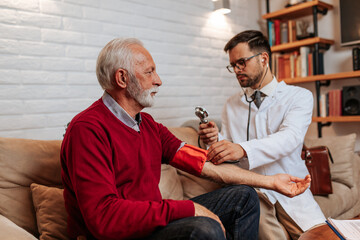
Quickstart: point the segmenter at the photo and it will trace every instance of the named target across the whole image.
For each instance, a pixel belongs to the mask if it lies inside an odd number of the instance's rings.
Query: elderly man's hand
[[[226,231],[224,226],[223,225],[223,224],[218,216],[209,210],[205,207],[199,204],[194,202],[195,212],[195,216],[201,216],[208,217],[213,219],[219,223],[222,229],[225,236],[226,236]]]
[[[310,185],[311,179],[310,175],[307,175],[304,179],[292,176],[288,174],[277,174],[272,176],[273,178],[273,189],[278,192],[289,197],[293,197],[303,193]]]

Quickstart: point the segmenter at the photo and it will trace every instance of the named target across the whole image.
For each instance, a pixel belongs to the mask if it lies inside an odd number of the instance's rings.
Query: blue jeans
[[[251,187],[243,185],[225,187],[199,196],[191,199],[191,200],[204,206],[216,214],[222,222],[226,230],[226,239],[231,240],[249,240],[258,240],[259,216],[260,215],[259,200],[256,191]],[[152,240],[220,240],[225,239],[223,232],[218,222],[208,217],[190,217],[171,222],[165,227],[157,230],[147,239]]]

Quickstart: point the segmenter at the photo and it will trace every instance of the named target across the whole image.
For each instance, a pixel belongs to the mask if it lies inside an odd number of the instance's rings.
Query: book
[[[329,110],[329,116],[342,116],[342,90],[340,89],[332,89],[334,90],[329,90],[328,95],[329,93],[329,106],[328,104]]]
[[[308,66],[307,73],[308,73],[307,76],[312,76],[313,74],[313,53],[311,52],[308,53],[307,66]]]
[[[272,72],[276,77],[277,73],[276,65],[277,63],[277,57],[278,53],[274,52],[276,53],[272,53],[271,56],[271,68]]]
[[[316,69],[316,59],[315,61],[316,56],[315,52],[312,52],[312,75],[315,75],[324,74],[324,56],[323,52],[319,52],[318,55],[318,64],[319,68],[317,72]]]
[[[290,55],[290,77],[293,78],[294,78],[296,73],[295,70],[295,61],[296,57],[295,53],[291,54]]]
[[[319,108],[320,106],[320,117],[327,117],[327,106],[328,108],[326,100],[326,94],[321,94],[320,97]]]
[[[329,95],[327,92],[326,97],[326,116],[329,116]]]
[[[359,240],[360,238],[360,219],[350,220],[338,220],[330,218],[329,217],[326,221],[326,222],[331,229],[337,234],[340,239],[349,240]]]
[[[306,46],[302,46],[301,48],[300,46],[300,50],[301,68],[301,72],[300,76],[303,77],[309,76],[308,75],[308,53],[310,52],[310,48]]]
[[[342,90],[340,89],[337,90],[336,101],[337,99],[336,110],[337,116],[341,116],[343,115],[342,112]]]
[[[291,42],[296,41],[296,21],[292,20],[289,20],[288,23],[288,41]]]
[[[268,21],[268,28],[269,34],[268,39],[270,47],[274,46],[273,45],[273,38],[274,30],[274,26],[272,21]]]
[[[275,45],[277,45],[281,44],[281,21],[279,19],[275,19],[274,22],[275,39]]]
[[[295,62],[295,77],[301,77],[301,59],[298,52],[297,51]]]
[[[276,45],[275,44],[275,28],[274,23],[273,21],[271,27],[271,31],[272,39],[271,37],[272,46]]]
[[[328,116],[335,116],[334,110],[336,108],[334,107],[335,103],[334,90],[329,90],[328,95]]]
[[[287,43],[288,41],[288,23],[286,22],[281,22],[281,44]]]
[[[283,61],[281,66],[283,70],[283,77],[286,78],[290,78],[291,76],[291,69],[290,54],[283,54],[282,57],[283,57]]]
[[[277,79],[282,80],[284,77],[285,79],[285,70],[283,66],[284,60],[284,59],[283,55],[279,55],[277,58]]]
[[[318,59],[319,68],[317,74],[324,74],[324,56],[322,52],[319,52]],[[314,75],[316,71],[315,67],[316,68],[315,64],[313,64],[313,73]],[[313,63],[317,62],[315,60],[315,53],[313,53],[313,60],[312,58]]]

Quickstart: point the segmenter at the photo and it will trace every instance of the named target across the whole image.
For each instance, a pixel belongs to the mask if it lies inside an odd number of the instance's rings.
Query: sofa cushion
[[[36,213],[37,224],[40,235],[40,240],[44,240],[57,239],[65,240],[69,239],[67,236],[67,213],[65,209],[63,194],[63,190],[59,188],[53,187],[48,187],[34,183],[30,185],[34,206]]]
[[[206,179],[200,178],[180,170],[178,170],[178,173],[180,177],[183,188],[184,194],[184,199],[188,199],[207,193],[215,190],[223,186],[219,184]]]
[[[175,168],[169,165],[163,164],[162,163],[161,170],[161,176],[159,186],[160,191],[163,199],[183,200],[183,190],[181,182],[179,177]]]
[[[355,142],[356,138],[356,134],[351,134],[343,136],[337,136],[327,137],[312,139],[305,139],[305,145],[308,147],[323,145],[328,147],[333,158],[335,164],[330,164],[331,176],[332,180],[336,182],[343,183],[349,187],[353,187],[354,180],[353,179],[353,158]]]
[[[37,237],[38,233],[36,223],[36,219],[29,187],[31,183],[35,182],[46,185],[61,185],[60,149],[61,141],[49,141],[22,139],[5,138],[0,138],[0,214],[3,215],[19,226],[23,228]]]
[[[179,139],[187,143],[188,144],[195,146],[198,146],[197,137],[198,136],[196,131],[192,128],[188,127],[171,127],[173,128],[168,128],[170,132],[176,136]]]
[[[328,196],[314,196],[315,200],[317,201],[325,216],[326,217],[331,217],[335,218],[342,214],[353,207],[358,200],[359,196],[358,195],[358,190],[355,188],[351,188],[341,183],[336,182],[332,182],[333,194],[329,194]]]
[[[0,239],[3,240],[38,240],[33,235],[18,226],[14,223],[8,219],[1,215],[0,216]]]

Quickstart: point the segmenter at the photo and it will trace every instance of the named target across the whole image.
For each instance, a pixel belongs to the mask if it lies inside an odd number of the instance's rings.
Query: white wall
[[[226,98],[239,90],[237,80],[224,68],[228,63],[227,55],[222,50],[227,40],[240,31],[247,29],[260,29],[266,31],[265,21],[260,16],[266,12],[265,1],[230,0],[232,12],[224,17],[213,15],[211,0],[64,0],[1,0],[0,6],[0,136],[42,139],[61,139],[66,124],[75,115],[101,96],[102,91],[97,82],[94,71],[97,54],[106,43],[116,37],[136,37],[142,40],[153,56],[163,83],[154,107],[148,110],[156,120],[170,126],[178,126],[185,121],[194,118],[194,106],[201,105],[205,106],[212,117],[219,118]],[[335,6],[326,16],[320,17],[319,36],[334,39],[336,43],[325,55],[325,73],[352,71],[351,48],[341,48],[339,44],[340,40],[338,0],[323,0]],[[323,136],[340,135],[356,132],[358,136],[356,149],[360,151],[360,123],[334,123],[329,127],[323,127]],[[359,85],[359,79],[341,81],[333,81],[329,88],[322,88],[325,92],[333,88],[340,88],[344,85]],[[289,1],[285,0],[271,0],[271,12],[280,9]],[[317,124],[311,124],[308,135],[317,137]],[[314,83],[301,84],[314,92]]]
[[[213,15],[213,4],[211,0],[76,0],[1,0],[0,6],[0,136],[42,139],[61,139],[64,132],[64,127],[72,117],[103,95],[95,75],[95,64],[98,53],[107,42],[116,37],[135,37],[141,39],[152,54],[157,65],[158,72],[163,82],[154,108],[148,110],[158,121],[170,126],[177,126],[189,119],[194,119],[194,106],[201,105],[205,106],[213,117],[220,117],[222,107],[227,97],[238,91],[236,79],[224,69],[228,62],[227,56],[222,50],[227,41],[236,33],[249,28],[258,28],[259,11],[253,15],[249,9],[256,1],[236,0],[231,1],[232,12],[225,16]]]
[[[341,47],[340,44],[341,39],[340,36],[340,25],[339,4],[339,0],[321,0],[324,2],[331,4],[334,8],[328,11],[327,15],[323,16],[319,15],[318,33],[320,37],[331,39],[335,40],[335,44],[331,46],[329,50],[324,53],[324,69],[326,74],[352,71],[352,47]],[[357,135],[357,140],[355,148],[356,151],[360,151],[360,122],[352,122],[350,123],[332,123],[330,127],[323,127],[322,133],[323,137],[349,134],[355,132]],[[340,89],[344,86],[360,85],[360,79],[356,78],[354,79],[338,80],[332,81],[329,87],[321,87],[321,93],[325,93],[332,89]],[[288,0],[270,0],[270,12],[275,11],[283,8],[288,2]],[[309,128],[307,135],[311,137],[317,137],[317,123],[312,123]],[[312,90],[315,98],[315,83],[300,84],[300,86]],[[266,13],[265,1],[259,3],[264,10],[261,14]],[[313,115],[316,116],[316,109],[314,109]],[[308,19],[312,20],[312,16]]]

